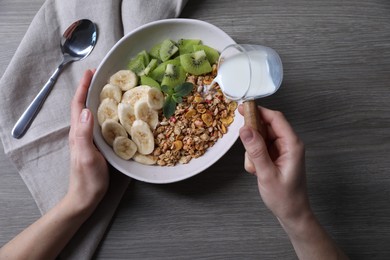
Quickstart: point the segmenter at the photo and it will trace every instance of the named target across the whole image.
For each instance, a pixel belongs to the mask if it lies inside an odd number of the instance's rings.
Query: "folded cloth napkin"
[[[153,0],[144,1],[140,0],[116,0],[112,1],[96,0],[69,0],[65,1],[57,0],[47,0],[36,15],[9,65],[0,81],[0,112],[0,135],[6,154],[16,166],[21,176],[36,202],[38,207],[42,214],[49,210],[63,197],[67,190],[69,173],[69,158],[68,135],[70,123],[70,102],[84,71],[89,68],[96,68],[110,48],[125,34],[145,23],[161,19],[178,17],[187,0],[171,0],[167,1]],[[59,64],[62,56],[59,46],[61,35],[72,22],[84,18],[92,20],[98,26],[98,38],[96,46],[90,55],[86,59],[68,65],[63,71],[37,117],[24,137],[18,140],[11,137],[11,130],[14,124]],[[121,198],[129,183],[130,179],[119,173],[111,173],[110,187],[106,196],[94,213],[86,222],[61,254],[61,258],[68,259],[88,259],[92,257],[118,205]]]

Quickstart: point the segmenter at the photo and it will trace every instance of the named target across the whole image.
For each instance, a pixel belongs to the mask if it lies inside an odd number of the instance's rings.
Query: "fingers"
[[[293,145],[297,142],[298,138],[293,129],[284,116],[281,112],[272,110],[259,106],[258,105],[259,112],[261,117],[263,121],[267,126],[268,141],[272,142],[278,139],[282,139],[287,145]],[[245,113],[244,112],[242,105],[240,105],[238,109],[241,114]]]
[[[244,167],[247,172],[251,174],[256,175],[256,169],[254,165],[250,159],[247,152],[245,152]]]
[[[77,122],[79,118],[79,116],[83,108],[84,108],[87,95],[89,86],[94,72],[90,70],[88,70],[84,73],[83,77],[80,82],[78,87],[72,100],[71,109],[71,125],[75,125]]]
[[[260,170],[263,174],[265,169],[275,169],[281,166],[287,167],[304,153],[304,146],[282,113],[261,107],[258,107],[261,119],[267,126],[267,140],[264,140],[259,133],[245,126],[240,130],[240,136],[246,149],[245,162],[245,169],[250,173],[258,175]],[[252,139],[244,135],[250,133],[249,129],[252,130]],[[239,105],[239,111],[242,115],[244,112],[243,107]],[[261,178],[266,176],[257,176]]]
[[[74,132],[75,140],[77,140],[77,145],[85,151],[90,148],[93,147],[93,118],[92,114],[90,110],[86,108],[84,108],[80,114],[78,120],[77,124],[75,125]]]
[[[74,146],[74,140],[76,136],[76,130],[80,122],[86,123],[85,127],[86,126],[91,123],[89,122],[93,120],[92,115],[90,111],[82,113],[84,108],[89,86],[94,72],[94,70],[87,70],[80,81],[79,85],[72,100],[71,105],[71,126],[69,136],[70,146]],[[89,134],[87,131],[85,134]],[[81,135],[79,132],[77,135]],[[82,130],[85,131],[87,130]]]
[[[243,144],[246,150],[246,159],[245,168],[248,172],[253,173],[259,174],[259,172],[263,172],[266,174],[266,170],[274,167],[272,160],[269,156],[267,147],[264,140],[258,132],[247,126],[243,126],[240,130],[240,137]]]
[[[273,139],[277,139],[282,138],[288,140],[295,140],[297,137],[293,129],[284,116],[281,112],[277,111],[270,110],[262,107],[261,106],[259,111],[261,116],[266,123],[270,125],[271,130],[269,133],[271,138]]]

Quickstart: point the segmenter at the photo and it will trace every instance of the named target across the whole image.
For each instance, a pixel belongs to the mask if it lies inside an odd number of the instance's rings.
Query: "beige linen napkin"
[[[6,154],[16,166],[42,214],[54,206],[64,195],[67,190],[69,171],[69,157],[68,136],[70,121],[70,102],[84,71],[89,68],[96,68],[110,48],[125,34],[145,23],[156,20],[177,17],[185,4],[187,0],[150,0],[146,1],[138,0],[117,0],[111,1],[99,0],[86,0],[82,1],[72,0],[63,1],[47,0],[34,18],[27,32],[0,81],[0,135]],[[95,48],[90,55],[84,60],[73,63],[67,66],[62,73],[40,112],[23,138],[19,140],[13,139],[11,135],[11,130],[14,124],[61,61],[60,38],[65,29],[74,21],[85,18],[94,21],[98,28],[98,39]],[[109,191],[96,211],[80,230],[69,244],[62,254],[62,258],[75,259],[87,259],[91,258],[107,227],[121,198],[129,183],[130,179],[119,173],[112,172]]]

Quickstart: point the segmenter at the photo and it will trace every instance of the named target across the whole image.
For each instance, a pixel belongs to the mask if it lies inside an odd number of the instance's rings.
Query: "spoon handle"
[[[36,116],[40,110],[43,104],[53,87],[61,71],[65,64],[62,62],[57,68],[43,87],[21,116],[16,123],[11,133],[14,138],[20,139],[26,132],[30,126]]]

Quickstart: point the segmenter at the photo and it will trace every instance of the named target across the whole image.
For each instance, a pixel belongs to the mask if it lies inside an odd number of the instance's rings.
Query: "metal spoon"
[[[12,130],[12,136],[18,139],[22,137],[26,132],[41,108],[45,100],[49,94],[65,65],[71,62],[83,59],[89,55],[94,47],[97,39],[97,30],[95,24],[89,20],[83,19],[73,23],[67,28],[62,37],[60,44],[63,57],[61,64],[57,68],[38,94],[19,119]]]

